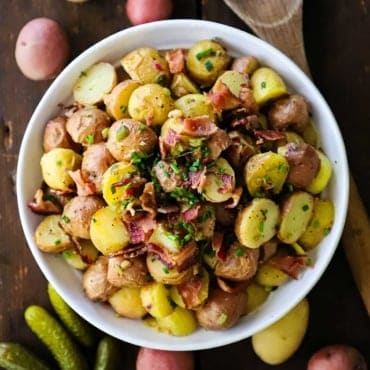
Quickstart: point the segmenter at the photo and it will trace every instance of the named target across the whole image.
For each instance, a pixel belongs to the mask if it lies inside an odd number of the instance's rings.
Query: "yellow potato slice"
[[[130,235],[125,225],[122,221],[118,211],[110,207],[102,207],[92,217],[90,225],[90,234],[91,240],[96,248],[104,255],[107,255],[115,252],[127,246],[130,241]]]
[[[264,287],[260,285],[255,283],[252,283],[248,285],[247,290],[247,307],[246,309],[247,313],[251,313],[264,303],[267,299],[269,295],[269,292]]]
[[[167,288],[163,284],[156,282],[147,285],[141,288],[141,297],[142,303],[147,312],[151,315],[156,318],[162,318],[170,314],[173,310],[169,300],[169,292]]]
[[[270,288],[280,286],[284,284],[289,280],[289,276],[283,271],[271,265],[270,263],[266,262],[259,267],[255,278],[257,283],[262,286]]]
[[[332,174],[332,165],[328,157],[320,151],[316,150],[320,160],[320,167],[318,172],[316,176],[309,186],[305,188],[307,189],[306,190],[313,194],[318,194],[322,192],[327,186],[331,178]]]
[[[254,198],[252,202],[240,211],[236,219],[235,228],[235,233],[240,243],[249,248],[257,248],[269,240],[275,235],[280,213],[278,205],[270,199],[264,198]]]
[[[117,83],[117,76],[115,68],[112,64],[104,62],[99,62],[85,71],[82,71],[80,76],[74,86],[73,91],[74,100],[84,105],[90,106],[102,102],[105,95],[109,93]]]
[[[60,227],[61,217],[60,215],[50,215],[45,217],[37,227],[34,236],[35,242],[39,249],[45,252],[54,253],[60,252],[70,248],[74,245],[73,244],[68,234]]]
[[[169,315],[162,318],[157,318],[158,328],[160,331],[168,333],[175,336],[185,336],[190,334],[196,330],[197,326],[197,321],[193,312],[190,310],[180,307],[176,307]]]
[[[116,313],[122,316],[134,319],[138,319],[143,317],[148,313],[143,306],[140,293],[141,289],[136,287],[123,287],[112,295],[108,300],[111,305]]]

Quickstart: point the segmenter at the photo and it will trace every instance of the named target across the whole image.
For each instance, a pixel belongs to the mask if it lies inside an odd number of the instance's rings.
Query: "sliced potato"
[[[256,154],[251,157],[246,164],[244,170],[244,176],[249,193],[253,196],[263,194],[266,192],[271,192],[276,194],[280,192],[288,175],[289,169],[289,163],[283,155],[270,151],[262,153]]]
[[[142,84],[157,83],[166,85],[169,81],[170,75],[167,62],[164,57],[160,55],[156,49],[145,47],[134,50],[122,58],[120,62],[125,71],[127,72],[130,78]]]
[[[174,103],[169,89],[158,84],[147,84],[141,86],[134,90],[129,99],[128,108],[129,115],[135,120],[145,123],[150,126],[153,125],[162,125],[168,117],[168,113],[174,108]]]
[[[280,286],[286,283],[289,279],[289,275],[283,271],[271,265],[269,262],[265,262],[265,263],[261,265],[257,271],[256,278],[255,276],[256,281],[259,285],[264,286],[270,288]]]
[[[103,101],[104,96],[110,92],[117,83],[117,76],[115,68],[112,64],[105,62],[99,62],[91,67],[87,70],[82,72],[73,88],[73,94],[74,98],[77,102],[87,106],[94,105]]]
[[[116,313],[122,316],[134,319],[138,319],[144,317],[147,313],[142,303],[140,294],[141,290],[137,287],[123,287],[113,294],[108,300],[111,305]]]
[[[161,318],[157,318],[158,328],[160,331],[168,333],[175,336],[185,336],[190,334],[196,330],[197,326],[197,321],[193,312],[190,310],[180,307],[176,307],[170,314],[166,316]]]
[[[186,308],[186,305],[179,291],[177,286],[173,285],[172,285],[170,289],[170,296],[172,301],[178,306],[184,308]]]
[[[68,172],[76,170],[81,166],[82,157],[71,149],[61,148],[56,148],[42,155],[40,163],[42,175],[43,179],[47,185],[51,188],[59,190],[69,190],[74,187],[74,182]]]
[[[320,167],[318,172],[316,176],[309,186],[305,188],[307,189],[306,190],[313,194],[318,194],[322,192],[327,186],[331,178],[332,174],[332,165],[328,157],[320,151],[316,150],[320,160]]]
[[[318,145],[319,139],[317,131],[314,125],[314,123],[312,119],[310,119],[308,123],[303,130],[302,135],[305,142],[313,146],[313,147],[317,147]]]
[[[253,93],[257,103],[261,106],[271,100],[275,99],[288,93],[287,88],[282,78],[275,71],[270,68],[264,67],[257,69],[252,75],[251,82]]]
[[[333,223],[335,214],[334,206],[331,200],[324,200],[317,198],[315,198],[313,210],[313,215],[305,231],[301,236],[298,241],[300,245],[306,249],[311,249],[317,246],[322,239],[329,233]]]
[[[247,290],[247,307],[246,309],[247,313],[251,313],[264,303],[267,299],[269,295],[269,291],[264,288],[264,287],[260,285],[255,283],[252,283],[248,285]]]
[[[93,215],[90,226],[90,236],[94,245],[104,256],[115,252],[127,246],[130,241],[130,235],[125,225],[122,221],[118,211],[108,206],[100,209]]]
[[[178,73],[173,76],[173,77],[171,85],[171,90],[173,94],[177,97],[181,97],[188,94],[193,94],[200,93],[200,91],[196,84],[189,79],[184,73]]]
[[[207,201],[214,203],[218,203],[223,202],[227,200],[231,197],[235,187],[235,174],[234,170],[224,158],[220,157],[215,161],[215,165],[210,168],[207,173],[201,187],[198,188],[198,190],[204,197]]]
[[[147,259],[147,266],[150,274],[154,280],[158,282],[163,284],[176,285],[180,284],[190,279],[192,275],[192,269],[190,268],[180,272],[175,268],[170,269],[154,256],[148,254]]]
[[[277,236],[282,242],[289,244],[296,242],[306,229],[313,213],[314,199],[312,195],[303,191],[296,191],[290,195],[287,199],[284,200],[281,211],[281,218],[280,225]]]
[[[174,310],[168,298],[170,294],[167,288],[162,284],[157,282],[153,282],[141,288],[141,292],[140,292],[142,303],[147,312],[151,315],[156,318],[162,318],[170,314]]]
[[[151,236],[148,241],[148,243],[152,243],[168,250],[169,252],[174,253],[178,253],[181,249],[182,247],[180,243],[180,240],[176,238],[173,238],[174,235],[166,229],[165,225],[162,223],[157,223],[157,224]]]
[[[183,96],[175,101],[175,108],[178,109],[183,113],[184,117],[194,117],[206,115],[213,121],[217,120],[216,119],[216,115],[214,109],[210,103],[207,99],[205,95],[199,94],[188,94]]]
[[[39,249],[45,252],[54,253],[63,251],[71,248],[73,244],[70,238],[66,232],[60,227],[61,217],[60,215],[50,215],[45,217],[37,227],[34,236],[35,242]]]
[[[266,198],[254,198],[251,203],[241,210],[238,214],[235,224],[235,233],[240,243],[249,248],[257,248],[272,238],[275,234],[279,219],[279,208],[277,204],[271,200]]]
[[[125,185],[117,186],[115,185],[122,183],[122,180],[131,178],[136,171],[137,171],[135,166],[129,163],[121,162],[117,162],[111,166],[104,172],[102,180],[102,193],[104,199],[108,205],[114,205],[124,201],[128,197],[126,192],[129,186],[129,182]]]
[[[128,109],[128,102],[130,97],[132,93],[136,88],[140,86],[139,82],[128,79],[117,84],[110,93],[104,97],[104,101],[108,114],[116,120],[124,118],[129,118]]]
[[[99,251],[95,247],[91,241],[87,239],[81,239],[78,241],[81,249],[78,253],[75,248],[72,248],[64,251],[62,254],[63,257],[69,265],[79,270],[84,270],[88,267],[90,263],[95,262],[99,255]]]

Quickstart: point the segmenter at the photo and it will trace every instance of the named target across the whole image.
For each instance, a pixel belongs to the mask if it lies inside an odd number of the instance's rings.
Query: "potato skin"
[[[322,348],[313,354],[309,360],[307,367],[307,370],[355,370],[366,370],[368,369],[367,365],[363,356],[356,348],[346,345],[337,344],[339,345],[332,345]]]
[[[66,34],[58,23],[51,19],[47,18],[35,18],[26,24],[21,30],[17,39],[15,51],[15,56],[17,64],[23,74],[28,78],[32,80],[45,80],[54,78],[59,73],[66,63],[70,54],[70,50]]]
[[[159,350],[141,347],[138,353],[136,364],[136,370],[194,370],[194,360],[192,352],[170,351]]]
[[[136,25],[169,18],[172,12],[173,7],[171,0],[128,0],[126,4],[126,12],[129,19],[132,24]]]
[[[204,328],[212,330],[222,330],[230,328],[237,322],[241,315],[245,312],[247,299],[244,290],[232,294],[225,292],[218,288],[212,288],[206,303],[206,304],[196,311],[196,316],[199,323]]]

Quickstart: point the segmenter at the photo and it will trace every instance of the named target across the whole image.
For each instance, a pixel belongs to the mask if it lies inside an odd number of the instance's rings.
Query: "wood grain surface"
[[[75,4],[62,0],[1,0],[0,5],[1,24],[0,41],[0,174],[1,204],[0,215],[0,341],[17,341],[28,346],[41,356],[50,360],[50,356],[45,348],[26,327],[23,317],[24,308],[28,305],[34,303],[50,308],[46,292],[46,282],[27,248],[19,221],[14,190],[14,181],[17,156],[23,133],[31,114],[50,82],[32,82],[23,77],[15,65],[14,56],[14,47],[17,34],[24,23],[35,17],[46,16],[56,19],[67,31],[71,44],[73,58],[95,42],[112,33],[130,26],[124,11],[125,2],[116,0],[93,0],[84,4]],[[370,111],[370,0],[309,0],[304,3],[304,34],[307,56],[314,81],[329,103],[339,123],[347,148],[350,166],[366,208],[370,210],[370,153],[368,142]],[[310,354],[321,346],[338,342],[350,344],[361,350],[370,365],[370,321],[353,280],[341,244],[324,275],[309,295],[311,314],[309,329],[300,349],[289,361],[274,368],[289,370],[305,369]],[[240,369],[269,369],[253,353],[249,339],[213,350],[200,351],[196,353],[197,370]],[[246,25],[220,0],[175,0],[173,18],[203,18],[234,26],[249,31]],[[123,343],[122,369],[134,370],[137,347]]]

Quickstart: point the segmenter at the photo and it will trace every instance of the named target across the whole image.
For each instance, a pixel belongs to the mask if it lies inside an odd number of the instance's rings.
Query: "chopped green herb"
[[[226,171],[224,168],[220,168],[220,166],[217,171],[217,174],[220,175],[225,174],[225,170]]]
[[[262,89],[266,88],[266,82],[264,81],[262,82],[261,83],[261,87]]]
[[[56,239],[54,243],[56,246],[61,244],[61,240],[60,239],[57,239],[57,241]]]
[[[305,211],[309,210],[309,208],[310,208],[308,204],[306,204],[302,206],[302,210]]]
[[[235,250],[235,255],[239,257],[242,257],[244,255],[245,251],[246,250],[242,247],[240,247]]]
[[[69,250],[65,250],[67,251],[63,251],[63,253],[62,253],[64,258],[68,258],[67,259],[72,257],[73,256],[73,252]]]
[[[140,132],[144,132],[143,131],[147,130],[148,127],[144,124],[140,124],[139,129]]]
[[[92,220],[95,224],[97,221],[98,220],[94,217],[92,217]]]
[[[165,74],[161,73],[157,75],[156,79],[156,83],[161,85],[166,83],[167,82],[167,78]]]
[[[136,152],[132,152],[131,155],[131,160],[133,164],[140,164],[142,161],[142,159],[140,155]]]
[[[312,224],[313,229],[314,228],[318,228],[320,226],[320,222],[318,220],[314,220]]]
[[[95,139],[93,134],[89,134],[85,137],[85,141],[89,144],[94,144]]]
[[[214,52],[213,48],[210,48],[206,49],[197,53],[196,56],[197,60],[201,60],[204,57],[211,56],[215,54],[215,50]]]
[[[111,194],[115,194],[116,192],[116,187],[115,186],[111,186]]]
[[[288,168],[287,164],[281,163],[280,163],[278,167],[278,171],[282,172],[286,172],[288,169]]]
[[[101,132],[103,139],[107,139],[109,134],[109,128],[107,127],[105,127]]]
[[[119,108],[122,114],[125,114],[127,111],[127,106],[121,105]]]
[[[225,324],[228,318],[228,315],[225,313],[221,313],[219,317],[217,319],[217,321],[216,319],[218,325],[222,325]]]
[[[123,200],[122,202],[122,206],[125,210],[128,206],[134,199],[133,197],[129,197],[129,198]]]
[[[170,196],[180,202],[184,202],[191,206],[199,202],[201,200],[192,192],[183,188],[177,187],[175,190],[170,193]]]
[[[262,209],[261,212],[264,217],[265,218],[268,213],[268,209]]]
[[[118,129],[116,133],[116,139],[117,141],[121,141],[126,138],[129,134],[129,130],[125,125],[121,125]]]
[[[323,233],[325,236],[329,234],[331,230],[331,228],[329,227],[325,228],[324,227]]]
[[[204,65],[207,70],[208,71],[209,71],[213,70],[214,66],[212,62],[209,60],[207,60],[204,64]]]
[[[173,161],[170,165],[171,168],[175,174],[179,174],[181,171],[176,162],[177,161]]]
[[[70,222],[70,218],[68,216],[64,215],[63,214],[62,219],[65,223],[69,223]]]
[[[162,269],[165,274],[168,274],[169,273],[169,269],[167,267],[163,267],[163,269]]]
[[[201,161],[198,157],[191,165],[189,168],[189,171],[192,172],[196,172],[200,170],[202,165]]]
[[[264,229],[265,221],[260,221],[259,226],[259,230],[262,234],[264,231]]]
[[[311,266],[312,264],[312,260],[309,256],[306,260],[306,264],[307,266]]]
[[[204,212],[204,213],[197,217],[197,222],[202,223],[210,219],[211,219],[214,214],[213,210],[210,208]]]
[[[176,234],[168,234],[168,238],[173,241],[179,241],[179,236]]]
[[[289,192],[293,192],[294,188],[292,184],[288,184],[288,190]]]

